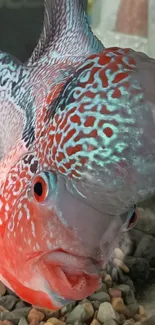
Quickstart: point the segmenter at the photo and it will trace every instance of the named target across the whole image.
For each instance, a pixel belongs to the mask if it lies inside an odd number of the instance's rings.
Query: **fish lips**
[[[75,256],[62,251],[54,251],[48,253],[43,256],[41,262],[43,266],[42,273],[46,279],[52,292],[54,292],[58,295],[66,299],[75,300],[80,300],[90,295],[98,288],[100,280],[100,272],[102,267],[101,263],[99,263],[89,258],[79,256]]]

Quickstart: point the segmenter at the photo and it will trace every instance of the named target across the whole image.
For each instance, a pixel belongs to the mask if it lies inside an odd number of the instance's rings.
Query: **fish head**
[[[34,151],[25,155],[11,167],[7,175],[7,178],[3,185],[3,198],[4,208],[2,212],[6,216],[5,226],[3,229],[3,237],[2,250],[4,254],[1,269],[2,280],[23,299],[36,305],[54,309],[58,309],[70,301],[82,299],[95,291],[99,283],[99,274],[101,267],[96,255],[91,252],[91,249],[83,246],[83,237],[78,237],[79,233],[73,225],[68,224],[66,217],[68,213],[70,195],[66,189],[66,182],[60,173],[50,167],[44,168],[40,164],[39,160]],[[76,206],[76,200],[73,195],[72,199]],[[70,212],[73,213],[73,205]],[[19,264],[23,266],[19,268]]]
[[[24,286],[36,292],[43,292],[46,296],[46,306],[60,306],[72,300],[82,299],[96,290],[99,283],[101,269],[108,260],[117,244],[123,231],[131,228],[136,223],[135,203],[129,204],[129,194],[126,190],[126,184],[120,181],[125,179],[125,167],[121,169],[121,163],[117,179],[115,168],[119,166],[106,158],[110,135],[104,128],[103,117],[105,109],[102,96],[99,103],[87,90],[88,79],[86,83],[82,95],[76,87],[77,85],[80,89],[79,80],[90,74],[89,70],[97,59],[102,59],[102,55],[97,55],[90,58],[65,85],[57,99],[50,102],[41,112],[40,122],[36,126],[36,142],[32,145],[33,150],[21,159],[17,163],[8,173],[6,187],[9,183],[9,189],[14,196],[17,192],[16,198],[12,199],[13,205],[5,235],[11,237],[11,249],[10,241],[6,240],[7,251],[11,258],[15,254],[13,261],[22,261],[24,265],[24,271],[18,270],[14,262],[17,277]],[[35,305],[39,305],[38,300],[40,296],[39,294],[34,297]],[[103,96],[103,86],[98,91],[97,95]],[[113,178],[119,180],[116,185]],[[16,246],[19,253],[13,251]],[[101,61],[101,72],[104,66]],[[103,129],[98,126],[102,123]]]

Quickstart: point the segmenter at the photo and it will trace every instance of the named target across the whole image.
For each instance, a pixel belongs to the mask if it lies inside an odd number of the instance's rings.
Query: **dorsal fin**
[[[22,137],[26,123],[26,110],[25,106],[21,106],[20,100],[23,99],[23,95],[27,92],[24,88],[29,70],[27,67],[22,64],[15,58],[9,54],[0,51],[0,160],[7,154],[16,143],[22,140]]]
[[[28,65],[38,61],[46,54],[50,59],[53,54],[63,56],[63,55],[68,56],[73,58],[77,56],[85,56],[102,51],[105,47],[103,45],[93,33],[90,27],[88,22],[87,15],[83,8],[83,0],[44,0],[45,5],[44,20],[43,30],[40,37],[38,44],[33,52],[32,56],[29,60]]]

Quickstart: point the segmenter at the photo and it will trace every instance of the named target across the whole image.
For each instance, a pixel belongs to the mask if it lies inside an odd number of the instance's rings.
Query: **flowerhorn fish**
[[[99,274],[102,266],[109,258],[117,244],[122,232],[133,226],[136,221],[135,204],[155,192],[154,162],[155,142],[155,97],[154,93],[155,73],[155,61],[147,56],[129,49],[111,48],[105,49],[101,42],[92,33],[80,0],[45,0],[44,26],[38,44],[27,63],[23,64],[8,54],[0,52],[0,253],[0,279],[23,299],[35,305],[57,310],[70,301],[82,299],[96,290],[100,278]]]

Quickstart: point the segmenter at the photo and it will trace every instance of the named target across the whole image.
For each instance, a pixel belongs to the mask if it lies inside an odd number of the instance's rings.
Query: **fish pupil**
[[[34,192],[37,196],[41,197],[43,193],[43,187],[41,183],[42,182],[37,182],[34,186]]]

